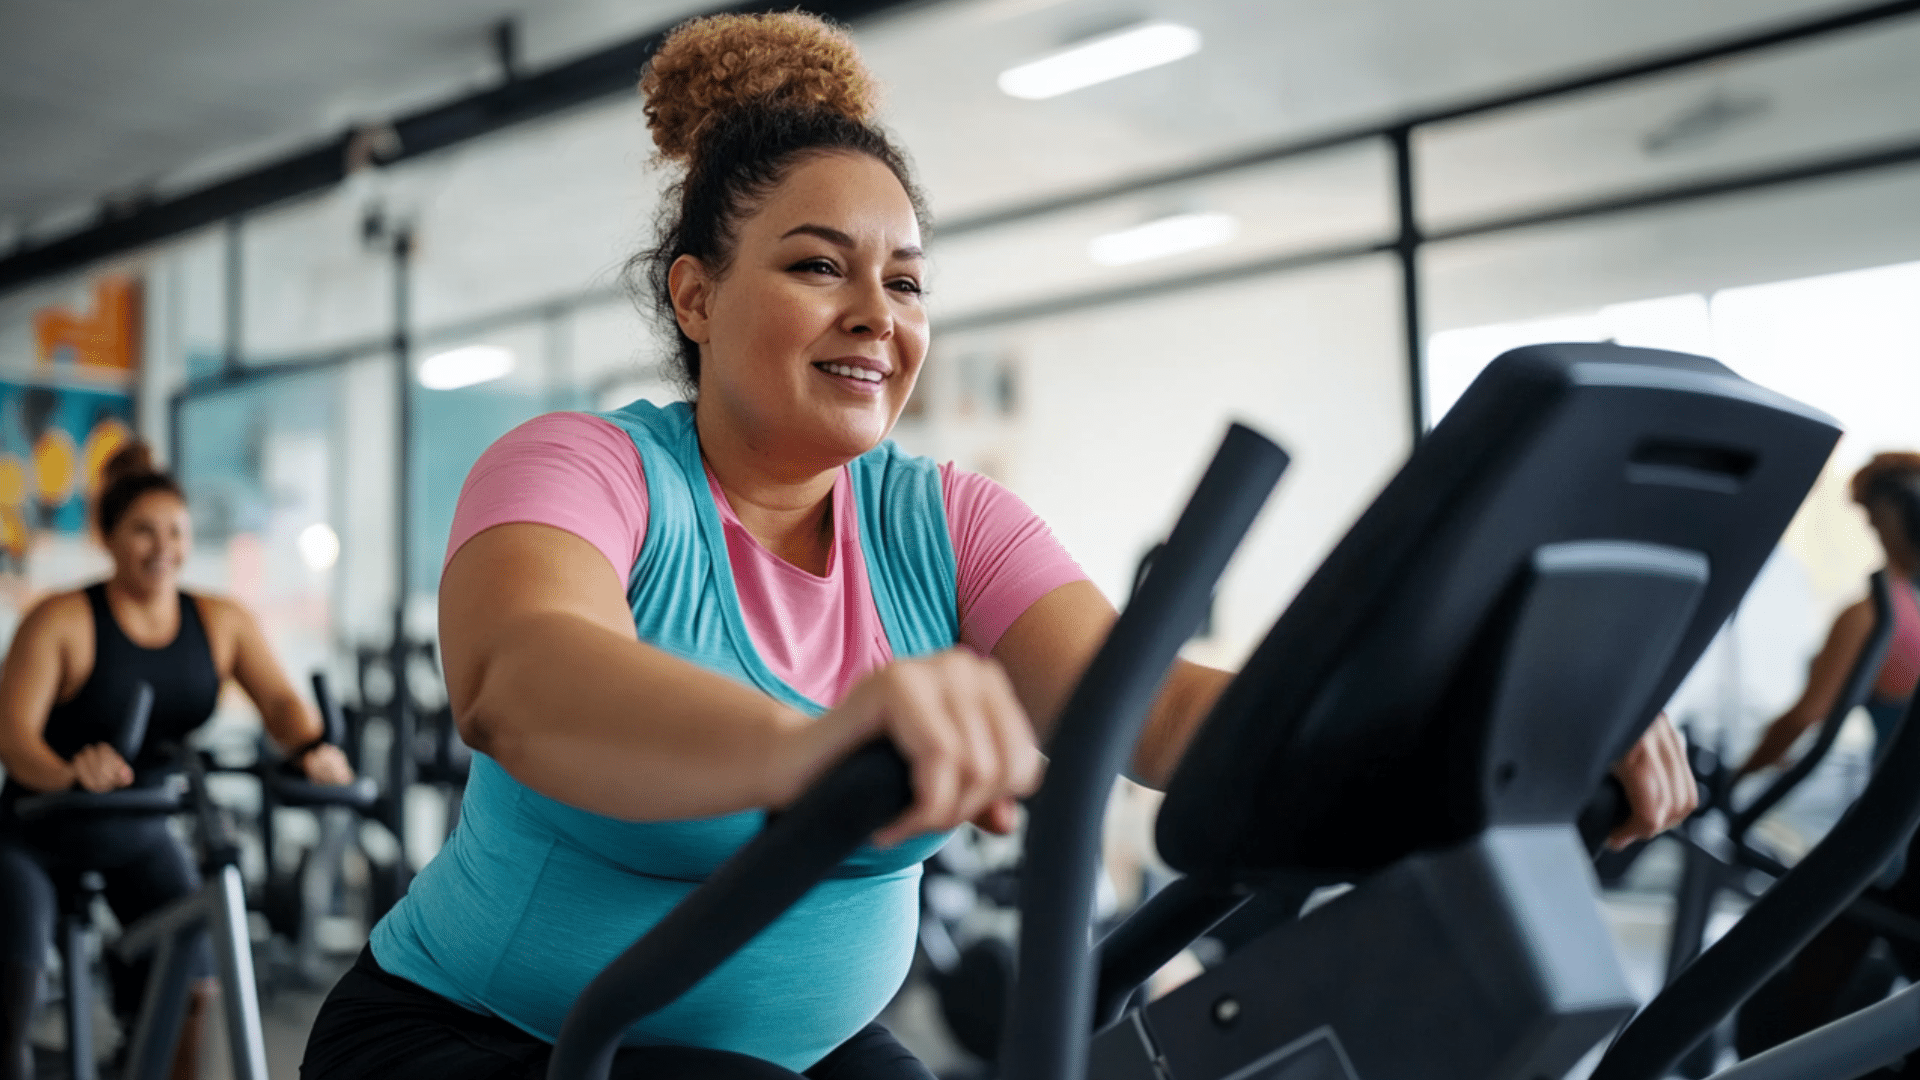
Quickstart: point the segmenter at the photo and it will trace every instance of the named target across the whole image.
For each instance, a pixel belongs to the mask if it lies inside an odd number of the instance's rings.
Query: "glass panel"
[[[1399,462],[1407,449],[1406,380],[1399,342],[1398,273],[1392,259],[1376,257],[1298,273],[1268,275],[1209,290],[1175,294],[985,331],[935,335],[936,344],[912,412],[894,433],[905,447],[998,478],[1031,505],[1110,599],[1125,600],[1140,557],[1168,528],[1230,421],[1241,419],[1291,452],[1294,464],[1222,582],[1211,636],[1192,645],[1194,658],[1233,665],[1244,657],[1303,579]]]
[[[1423,223],[1431,232],[1479,220],[1715,176],[1773,168],[1841,153],[1920,140],[1920,63],[1920,20],[1908,19],[1556,100],[1422,130],[1417,143]]]

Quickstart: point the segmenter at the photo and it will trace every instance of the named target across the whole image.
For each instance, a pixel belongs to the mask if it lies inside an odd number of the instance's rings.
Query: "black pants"
[[[162,818],[104,818],[27,827],[11,822],[0,824],[0,965],[28,975],[0,979],[0,1063],[18,1062],[26,1055],[27,1023],[33,1010],[33,1002],[17,1000],[36,989],[39,974],[45,970],[59,912],[71,904],[82,871],[98,871],[105,881],[104,899],[124,927],[198,889],[202,880],[191,854],[173,835]],[[109,950],[106,957],[115,1008],[123,1016],[135,1015],[145,990],[149,961],[126,964]],[[212,970],[203,937],[195,972],[203,976]]]
[[[365,949],[329,995],[314,1023],[301,1068],[301,1080],[544,1080],[552,1046],[497,1018],[476,1013],[381,969]],[[724,1051],[665,1046],[624,1049],[615,1057],[613,1080],[793,1080],[798,1074],[753,1057]],[[933,1080],[932,1074],[882,1026],[873,1023],[804,1073],[810,1080]]]

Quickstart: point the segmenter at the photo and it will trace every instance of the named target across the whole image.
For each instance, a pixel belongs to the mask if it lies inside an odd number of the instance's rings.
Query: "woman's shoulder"
[[[48,594],[29,605],[15,633],[15,641],[23,644],[50,639],[80,638],[91,632],[93,616],[85,587]]]

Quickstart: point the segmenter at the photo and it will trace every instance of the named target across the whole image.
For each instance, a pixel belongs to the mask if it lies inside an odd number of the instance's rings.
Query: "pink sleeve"
[[[1035,601],[1061,585],[1088,578],[1046,525],[1022,500],[990,478],[960,470],[948,462],[940,467],[944,504],[956,557],[962,642],[983,656],[989,654],[1003,634]]]
[[[648,495],[640,457],[630,437],[611,422],[580,413],[550,413],[525,422],[495,441],[480,457],[468,475],[457,504],[447,550],[448,561],[472,537],[493,526],[511,523],[543,524],[569,532],[596,546],[614,567],[624,588],[640,551],[648,523]]]

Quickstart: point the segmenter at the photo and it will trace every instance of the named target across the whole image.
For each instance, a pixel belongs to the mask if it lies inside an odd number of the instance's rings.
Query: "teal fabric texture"
[[[458,828],[371,937],[380,967],[476,1011],[493,1014],[551,1042],[574,998],[599,969],[640,936],[764,825],[758,810],[693,821],[635,823],[572,807],[524,786],[488,756],[476,753]],[[915,838],[890,849],[863,847],[802,901],[682,998],[629,1030],[628,1045],[680,1043],[748,1053],[800,1072],[871,1021],[905,980],[917,931],[919,864],[948,839],[945,833]],[[650,523],[627,590],[639,639],[815,715],[826,709],[780,680],[755,652],[740,609],[719,514],[703,470],[691,407],[637,402],[602,416],[631,435],[646,470]],[[959,639],[956,568],[936,464],[885,443],[847,466],[870,586],[895,658],[951,648]]]

